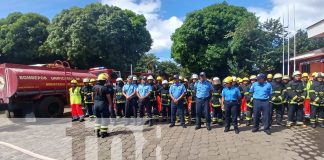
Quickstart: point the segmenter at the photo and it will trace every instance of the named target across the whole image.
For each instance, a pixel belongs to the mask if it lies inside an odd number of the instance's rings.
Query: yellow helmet
[[[77,84],[78,83],[77,80],[73,79],[72,81],[71,79],[71,84]]]
[[[103,80],[107,80],[109,77],[110,76],[106,73],[102,73],[100,74],[99,74],[97,79],[98,81]]]
[[[302,75],[302,77],[309,77],[308,73],[304,72]]]
[[[172,84],[173,84],[173,80],[172,80],[167,83]]]
[[[238,77],[237,80],[238,83],[242,83],[243,82],[242,78]]]
[[[257,80],[257,79],[256,75],[251,75],[250,78],[250,80]]]
[[[159,76],[155,79],[158,81],[162,81],[162,78],[163,77]]]
[[[241,80],[244,81],[249,81],[249,78],[245,77]]]
[[[273,77],[273,75],[272,74],[268,74],[267,77],[268,79],[272,79]]]
[[[96,82],[96,79],[92,78],[90,79],[90,83]]]
[[[229,83],[233,82],[233,78],[230,76],[229,76],[224,79],[224,83]]]
[[[317,72],[313,72],[312,75],[312,77],[315,77],[317,74]]]

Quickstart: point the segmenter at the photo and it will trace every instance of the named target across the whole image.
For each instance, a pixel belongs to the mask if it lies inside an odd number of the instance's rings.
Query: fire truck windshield
[[[3,76],[0,76],[0,90],[3,90],[5,86],[5,80]]]

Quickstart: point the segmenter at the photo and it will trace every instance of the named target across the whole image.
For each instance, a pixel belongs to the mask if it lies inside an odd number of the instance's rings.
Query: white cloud
[[[128,9],[138,14],[142,14],[146,17],[147,21],[147,28],[149,31],[153,40],[153,44],[151,50],[151,52],[158,52],[164,50],[170,50],[172,42],[170,37],[175,30],[181,26],[183,22],[177,17],[173,16],[168,19],[161,19],[159,13],[161,6],[161,0],[102,0],[102,3],[119,7],[123,9]]]
[[[324,18],[324,14],[323,10],[324,6],[324,1],[322,0],[271,0],[273,5],[271,9],[269,10],[262,8],[256,8],[252,7],[248,8],[248,10],[255,13],[257,17],[260,17],[260,21],[264,22],[266,19],[273,18],[281,18],[281,22],[282,20],[283,14],[285,18],[285,25],[287,25],[288,15],[288,3],[290,12],[289,14],[290,20],[289,25],[290,23],[290,31],[293,31],[293,16],[294,12],[293,11],[294,4],[295,2],[296,24],[296,30],[301,29],[305,29],[311,25],[319,21]]]

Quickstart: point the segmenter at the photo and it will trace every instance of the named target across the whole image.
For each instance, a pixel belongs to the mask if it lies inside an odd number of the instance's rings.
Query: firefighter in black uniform
[[[116,112],[117,118],[120,118],[124,116],[125,114],[125,104],[126,100],[122,90],[124,85],[123,82],[122,78],[117,78],[116,81],[116,85],[115,92],[114,101],[116,105]]]
[[[294,80],[290,81],[286,89],[287,91],[287,97],[289,106],[288,107],[288,118],[287,127],[291,127],[294,123],[296,119],[297,123],[295,123],[299,126],[306,127],[306,125],[304,123],[304,110],[303,103],[307,93],[306,90],[306,86],[304,86],[302,81],[301,80],[301,72],[299,71],[295,71],[293,74]]]
[[[219,125],[223,125],[223,112],[221,106],[221,95],[223,87],[221,84],[220,79],[218,77],[214,77],[213,80],[212,85],[213,83],[213,89],[214,87],[212,94],[211,100],[212,106],[212,123],[216,124],[217,122]]]
[[[272,123],[272,119],[274,111],[275,110],[276,112],[276,121],[277,125],[283,125],[282,120],[283,120],[284,108],[283,109],[284,96],[283,94],[284,86],[281,81],[282,81],[282,74],[278,73],[273,76],[273,81],[270,82],[272,86],[272,92],[270,104],[271,109],[270,110],[271,116],[271,121]]]
[[[105,86],[105,84],[109,77],[108,74],[102,73],[103,74],[99,74],[97,81],[98,81],[96,85],[93,87],[94,103],[94,107],[96,115],[95,130],[97,134],[97,137],[99,137],[103,138],[108,136],[108,122],[109,124],[108,118],[110,117],[110,113],[109,108],[111,108],[113,104],[112,98],[113,94],[114,93],[113,88]]]
[[[189,105],[188,99],[190,98],[191,94],[190,92],[186,92],[185,96],[183,97],[184,101],[183,99],[184,103],[184,108],[185,120],[185,124],[189,124],[190,120],[190,116]],[[189,87],[188,80],[185,78],[180,82],[183,83],[186,89],[188,90]],[[180,77],[179,79],[181,80]]]
[[[323,77],[323,73],[320,73],[320,72],[315,75],[315,79],[314,79],[309,91],[311,100],[311,117],[310,121],[311,123],[311,127],[316,128],[316,118],[318,118],[319,127],[324,128],[324,92]]]
[[[150,99],[150,104],[153,108],[152,113],[153,111],[153,119],[156,121],[158,121],[159,117],[158,106],[157,100],[158,92],[158,88],[159,88],[157,84],[154,83],[154,79],[151,75],[147,77],[148,82],[151,86],[152,87],[152,91],[151,91],[149,99]]]
[[[189,106],[191,121],[193,123],[195,123],[196,111],[196,107],[195,109],[196,104],[196,100],[195,102],[196,97],[196,93],[194,88],[195,88],[194,86],[198,79],[198,75],[197,74],[193,74],[191,78],[192,79],[192,83],[190,83],[187,91],[190,93],[190,102]]]
[[[93,112],[93,94],[92,90],[93,86],[91,86],[90,81],[90,79],[89,78],[85,78],[83,79],[84,85],[81,90],[81,93],[83,98],[84,108],[85,106],[87,110],[86,117],[93,118],[95,118],[95,116]]]
[[[159,93],[161,97],[162,109],[162,122],[164,122],[168,119],[170,119],[171,113],[171,109],[170,107],[171,103],[171,99],[169,93],[169,87],[168,82],[167,80],[163,80],[162,83],[163,87],[159,90]]]
[[[245,77],[241,80],[243,80],[243,82],[241,86],[243,95],[245,100],[246,105],[245,118],[245,122],[247,126],[251,125],[252,121],[252,105],[251,101],[252,95],[249,91],[251,87],[251,84],[249,84],[249,78]]]

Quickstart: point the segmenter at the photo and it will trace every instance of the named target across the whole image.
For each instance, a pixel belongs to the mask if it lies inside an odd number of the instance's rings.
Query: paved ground
[[[224,133],[222,127],[215,125],[211,131],[207,131],[206,128],[196,131],[192,125],[185,129],[178,126],[170,129],[167,124],[161,124],[150,127],[143,125],[130,125],[126,126],[120,122],[110,126],[110,130],[111,134],[109,138],[101,139],[96,138],[93,129],[93,122],[87,121],[83,123],[77,122],[71,123],[69,118],[57,119],[37,119],[37,122],[32,122],[35,119],[27,119],[31,122],[24,122],[26,119],[10,120],[0,117],[0,159],[24,159],[72,159],[76,160],[89,159],[186,159],[267,159],[324,159],[324,148],[323,144],[324,130],[319,128],[315,130],[311,128],[295,128],[287,129],[283,127],[275,126],[272,127],[272,135],[268,136],[262,132],[252,133],[250,127],[240,127],[241,131],[239,135],[234,134],[234,132]]]

